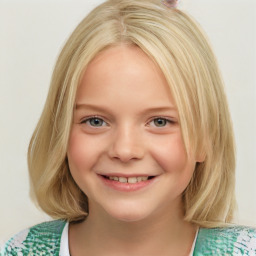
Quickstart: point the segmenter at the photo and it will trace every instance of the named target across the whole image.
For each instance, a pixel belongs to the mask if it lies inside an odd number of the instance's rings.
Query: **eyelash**
[[[146,124],[150,124],[152,122],[156,122],[154,121],[160,120],[165,122],[165,125],[163,126],[158,126],[154,124],[154,127],[161,128],[166,127],[167,124],[173,124],[177,123],[173,120],[169,119],[165,117],[158,116],[153,118]],[[88,124],[92,127],[98,127],[107,126],[107,122],[104,121],[101,117],[97,116],[91,116],[93,117],[89,117],[81,121],[81,124],[86,124],[86,123],[96,119],[100,121],[100,122],[104,122],[106,125],[95,126],[91,124]]]

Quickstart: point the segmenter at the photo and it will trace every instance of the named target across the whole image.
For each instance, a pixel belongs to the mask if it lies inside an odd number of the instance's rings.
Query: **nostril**
[[[140,144],[139,139],[133,137],[136,135],[125,132],[125,134],[121,134],[113,140],[112,144],[109,148],[108,152],[110,157],[114,160],[118,160],[124,163],[128,163],[129,161],[138,160],[142,159],[144,155],[144,149],[143,145]]]

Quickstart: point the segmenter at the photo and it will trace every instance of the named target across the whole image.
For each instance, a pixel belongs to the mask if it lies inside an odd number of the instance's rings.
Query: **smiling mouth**
[[[123,177],[111,176],[107,176],[103,175],[102,177],[108,180],[114,181],[122,183],[126,183],[133,184],[140,182],[146,181],[154,178],[156,176],[147,176],[131,177]]]

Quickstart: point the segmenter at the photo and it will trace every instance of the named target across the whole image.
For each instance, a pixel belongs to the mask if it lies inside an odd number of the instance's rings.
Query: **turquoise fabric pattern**
[[[44,256],[59,256],[60,243],[61,239],[62,232],[65,225],[65,221],[56,220],[58,221],[54,221],[42,223],[31,228],[23,231],[19,233],[9,240],[5,245],[5,246],[1,252],[0,256],[39,256],[37,255]]]
[[[205,228],[200,228],[198,234],[193,255],[198,256],[256,256],[256,229],[248,227],[238,226],[231,226],[233,227],[207,229]],[[35,226],[21,232],[9,240],[5,245],[1,252],[0,256],[35,256],[39,255],[44,256],[59,256],[61,236],[65,225],[65,221],[57,220],[56,221],[46,222]]]
[[[227,256],[231,255],[238,256],[256,256],[256,229],[248,227],[238,226],[221,228],[205,229],[200,228],[197,239],[193,256]]]

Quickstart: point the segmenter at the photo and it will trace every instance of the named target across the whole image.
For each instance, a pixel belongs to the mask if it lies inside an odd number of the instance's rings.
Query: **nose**
[[[145,153],[145,145],[143,142],[142,134],[138,131],[132,127],[126,127],[123,127],[116,130],[114,135],[112,138],[111,145],[109,148],[109,156],[113,159],[117,159],[124,163],[128,162],[132,160],[137,160],[142,159]]]

